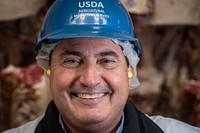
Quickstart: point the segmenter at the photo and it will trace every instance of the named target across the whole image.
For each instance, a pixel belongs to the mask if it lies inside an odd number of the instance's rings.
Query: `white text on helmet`
[[[103,3],[101,2],[89,1],[85,1],[87,2],[79,2],[79,6],[80,8],[89,7],[93,7],[104,8]]]

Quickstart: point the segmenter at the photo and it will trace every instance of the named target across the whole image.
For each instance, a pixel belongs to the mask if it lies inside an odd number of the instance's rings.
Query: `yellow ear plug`
[[[49,76],[51,71],[49,70],[51,69],[47,69],[46,71],[46,69],[42,67],[42,68],[47,74]]]
[[[50,75],[50,71],[51,73],[50,69],[47,69],[46,72],[49,77]]]
[[[128,71],[128,78],[132,78],[133,77],[133,73],[130,71]]]

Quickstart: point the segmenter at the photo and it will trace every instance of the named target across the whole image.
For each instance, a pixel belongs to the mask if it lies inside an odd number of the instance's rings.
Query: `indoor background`
[[[178,119],[195,126],[200,126],[200,5],[200,0],[121,0],[126,7],[132,17],[135,29],[135,36],[140,39],[142,50],[140,57],[140,62],[138,66],[137,74],[141,84],[139,88],[130,92],[130,99],[142,111],[150,115],[161,115]],[[37,66],[34,56],[33,48],[45,14],[49,7],[55,0],[1,0],[0,3],[0,88],[0,132],[4,130],[18,126],[28,121],[32,120],[44,112],[48,103],[51,98],[43,76],[43,70]]]

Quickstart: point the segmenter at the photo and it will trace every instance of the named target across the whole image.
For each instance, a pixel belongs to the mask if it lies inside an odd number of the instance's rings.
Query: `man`
[[[136,88],[139,84],[136,75],[136,66],[139,60],[140,46],[137,38],[134,37],[134,31],[131,19],[128,13],[118,0],[95,0],[91,1],[75,0],[57,0],[49,10],[45,18],[42,29],[37,41],[35,48],[37,62],[46,72],[46,79],[51,91],[52,99],[44,115],[33,121],[16,129],[10,130],[4,133],[18,132],[23,133],[161,133],[165,132],[170,133],[175,133],[179,132],[184,133],[196,133],[200,132],[198,128],[193,127],[175,120],[159,117],[149,117],[138,110],[128,101],[129,89]]]

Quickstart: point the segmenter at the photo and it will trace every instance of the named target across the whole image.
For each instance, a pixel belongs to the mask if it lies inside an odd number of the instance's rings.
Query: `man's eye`
[[[109,69],[113,68],[117,66],[117,63],[115,59],[101,59],[99,62],[100,65],[105,68],[109,68]]]
[[[116,61],[112,60],[105,59],[101,61],[101,63],[110,64],[115,62]]]
[[[76,68],[77,67],[82,63],[81,59],[72,58],[68,58],[62,61],[64,62],[62,63],[64,67],[72,68]]]

